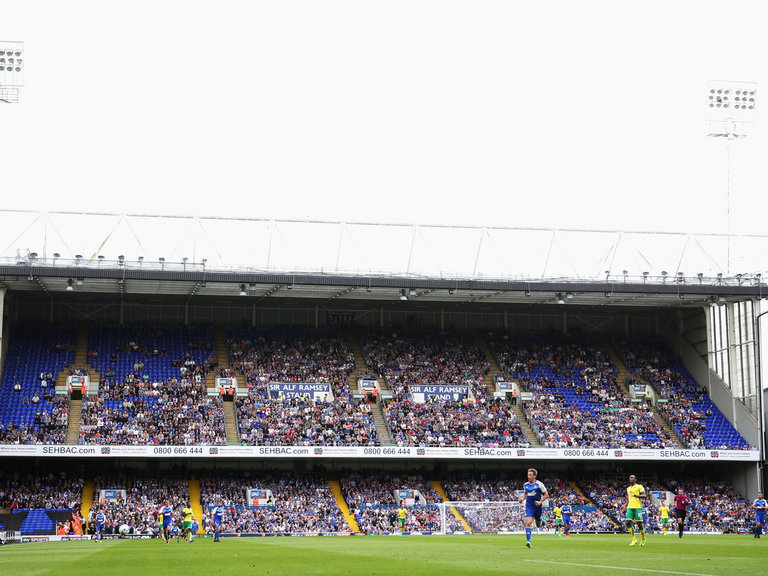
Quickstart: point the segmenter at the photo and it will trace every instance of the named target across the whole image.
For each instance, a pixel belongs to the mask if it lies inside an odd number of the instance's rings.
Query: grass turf
[[[192,543],[165,543],[159,540],[106,540],[100,543],[87,541],[16,544],[0,548],[0,573],[4,576],[36,576],[70,574],[95,574],[99,576],[148,574],[177,575],[287,575],[291,574],[397,576],[428,575],[440,576],[494,574],[537,576],[622,575],[747,576],[767,573],[768,537],[757,540],[748,535],[687,536],[682,539],[671,533],[666,537],[650,535],[646,547],[630,547],[627,535],[575,535],[567,540],[548,535],[534,535],[532,549],[526,549],[523,535],[491,536],[460,536],[223,538],[220,544],[201,538]]]

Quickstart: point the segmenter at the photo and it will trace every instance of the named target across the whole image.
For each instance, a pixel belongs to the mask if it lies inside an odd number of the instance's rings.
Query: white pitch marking
[[[648,572],[664,574],[672,574],[688,576],[716,576],[718,575],[685,572],[662,570],[627,567],[600,565],[587,564],[563,562],[540,560],[525,560],[528,562],[553,564],[573,566],[581,567],[600,568],[614,570],[620,570],[633,571]]]

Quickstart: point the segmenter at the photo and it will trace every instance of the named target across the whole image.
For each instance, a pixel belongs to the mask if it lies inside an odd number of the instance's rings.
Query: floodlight
[[[24,86],[24,78],[25,60],[23,43],[15,41],[0,41],[0,100],[7,102],[18,102],[18,88]]]
[[[84,284],[84,278],[80,277],[78,279],[77,277],[76,283],[78,287],[82,287]]]
[[[710,81],[707,86],[706,99],[706,119],[709,123],[710,136],[734,138],[743,137],[747,134],[744,125],[754,123],[757,88],[756,82]]]

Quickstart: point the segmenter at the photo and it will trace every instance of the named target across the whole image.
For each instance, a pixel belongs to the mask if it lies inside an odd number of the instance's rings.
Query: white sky
[[[0,1],[0,40],[24,40],[27,77],[19,105],[0,105],[0,186],[3,208],[126,212],[456,224],[727,232],[726,141],[706,137],[704,96],[708,79],[750,81],[766,88],[768,42],[761,1],[643,1],[455,2],[447,1],[226,2],[222,1]],[[731,143],[731,219],[733,230],[763,234],[762,198],[768,178],[766,130],[759,99],[751,136]]]

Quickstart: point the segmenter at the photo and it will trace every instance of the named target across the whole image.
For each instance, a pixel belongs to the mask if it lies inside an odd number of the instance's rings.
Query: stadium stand
[[[443,501],[431,485],[420,475],[401,476],[397,475],[387,476],[370,471],[365,473],[354,473],[341,478],[340,483],[342,493],[362,532],[368,534],[390,534],[397,531],[397,501],[394,493],[399,490],[418,491],[424,498],[424,503],[415,505],[409,508],[405,527],[406,532],[430,533],[439,531],[440,526],[439,513],[436,504]]]
[[[231,332],[228,336],[230,366],[247,382],[248,396],[235,398],[241,442],[248,445],[318,445],[357,446],[376,445],[379,441],[368,400],[353,401],[349,385],[349,374],[354,367],[354,357],[345,338],[334,331],[320,331],[305,329],[275,329],[271,330]],[[289,383],[322,383],[330,385],[333,398],[316,398],[289,396],[270,392],[269,385],[276,382]]]
[[[248,533],[253,534],[294,534],[349,533],[351,530],[338,506],[327,482],[321,474],[276,475],[243,474],[239,475],[220,474],[203,476],[200,480],[201,502],[204,510],[203,527],[211,526],[210,508],[220,505],[224,508],[222,534]],[[246,500],[246,488],[271,491],[274,499],[271,505],[256,507]]]
[[[540,478],[551,495],[547,507],[545,528],[554,529],[554,518],[550,512],[555,502],[559,505],[570,504],[574,510],[571,527],[573,532],[612,532],[615,528],[613,522],[589,500],[569,483],[556,476],[546,475]],[[464,473],[453,474],[442,482],[450,501],[495,502],[510,502],[519,500],[521,484],[512,482],[494,473],[482,475]],[[497,523],[492,515],[484,511],[484,514],[470,513],[464,515],[473,530],[478,532],[497,531],[504,522],[504,518],[499,518]],[[462,526],[454,520],[448,524],[452,530],[461,530]]]
[[[393,395],[392,401],[384,404],[388,424],[397,446],[529,447],[512,408],[506,401],[491,398],[485,382],[485,375],[489,369],[489,363],[482,348],[474,335],[448,334],[423,330],[410,332],[376,331],[362,336],[362,345],[368,367],[385,380]],[[465,386],[469,392],[465,398],[445,399],[425,398],[423,402],[414,400],[411,385]]]
[[[750,449],[749,444],[735,429],[712,401],[704,388],[698,384],[682,363],[661,340],[654,338],[636,338],[630,339],[624,337],[617,340],[625,362],[635,376],[641,381],[652,385],[659,399],[659,409],[671,423],[675,431],[686,443],[689,447],[717,449]]]
[[[132,532],[149,535],[158,533],[157,524],[158,512],[166,499],[174,511],[174,521],[178,519],[182,508],[189,502],[189,488],[187,480],[172,472],[160,476],[147,473],[125,471],[120,473],[103,474],[95,478],[94,499],[90,511],[89,526],[92,531],[93,519],[98,510],[102,510],[106,517],[105,534],[116,534],[120,525],[125,524],[129,526]],[[103,490],[125,490],[125,498],[107,499],[102,498]]]
[[[193,327],[156,323],[138,323],[119,326],[96,325],[92,328],[89,361],[102,375],[98,395],[89,397],[83,402],[79,444],[141,444],[184,445],[203,444],[226,445],[221,398],[207,395],[205,375],[216,368],[212,327]]]
[[[549,447],[581,447],[604,448],[615,447],[638,448],[661,448],[675,445],[649,407],[632,401],[616,383],[616,369],[599,343],[582,334],[576,337],[557,334],[520,334],[516,335],[492,333],[489,341],[502,369],[511,379],[519,381],[523,388],[533,393],[533,400],[523,403],[525,414],[543,444]]]
[[[16,327],[8,348],[0,393],[0,442],[22,444],[55,444],[64,442],[68,420],[68,401],[66,397],[55,397],[56,375],[73,361],[76,331],[69,325],[30,323]]]
[[[210,471],[200,475],[200,501],[191,504],[204,512],[200,522],[204,529],[210,525],[210,508],[219,504],[225,509],[223,534],[290,534],[347,533],[351,531],[333,495],[325,473],[281,473]],[[190,502],[189,473],[121,470],[123,471],[97,474],[94,479],[95,489],[90,510],[90,528],[95,514],[100,508],[107,517],[107,534],[116,534],[118,526],[126,523],[135,534],[157,535],[157,514],[164,501],[169,499],[177,524],[180,520],[180,510]],[[387,474],[371,469],[345,473],[340,480],[341,493],[363,534],[390,534],[395,532],[396,491],[418,491],[424,498],[421,503],[408,508],[406,532],[432,533],[440,530],[439,492],[420,474]],[[84,481],[71,473],[23,474],[4,471],[0,473],[0,523],[26,534],[52,534],[58,523],[68,523],[74,532]],[[553,528],[552,505],[568,503],[573,506],[572,532],[612,532],[624,530],[621,507],[626,501],[627,478],[613,474],[586,475],[575,481],[565,476],[545,474],[540,477],[550,492],[549,505],[545,507],[545,528]],[[749,532],[754,516],[749,503],[725,480],[704,475],[665,477],[654,473],[639,476],[647,491],[674,492],[680,485],[694,502],[689,508],[686,532]],[[439,483],[450,501],[512,502],[517,500],[525,472],[521,470],[512,477],[507,473],[467,471],[449,473]],[[504,528],[502,519],[497,523],[492,512],[464,516],[472,531],[483,532]],[[247,489],[270,490],[274,500],[263,506],[254,506],[247,498]],[[647,507],[649,532],[658,532],[658,507],[650,500]],[[466,527],[459,519],[446,515],[449,531],[465,531]],[[105,491],[126,490],[114,499],[104,499]]]

